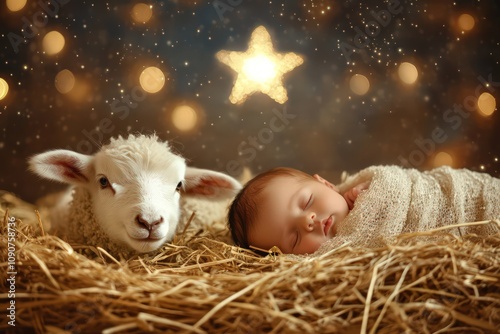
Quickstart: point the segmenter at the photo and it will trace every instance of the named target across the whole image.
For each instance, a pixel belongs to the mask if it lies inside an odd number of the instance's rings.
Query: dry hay
[[[500,329],[500,235],[484,238],[467,236],[462,239],[446,235],[433,244],[418,244],[418,236],[407,236],[413,244],[389,246],[377,249],[351,248],[347,245],[316,258],[303,258],[270,254],[263,258],[223,242],[228,233],[222,227],[205,230],[189,229],[155,255],[135,257],[127,260],[114,258],[102,249],[68,244],[55,236],[45,235],[41,228],[18,220],[16,224],[17,273],[15,282],[16,332],[86,333],[90,332],[119,333],[171,332],[180,333],[333,333],[414,333],[497,333]],[[0,238],[2,275],[7,272],[7,211],[0,209],[2,229]],[[25,212],[19,210],[20,202],[9,209],[12,216],[33,219],[33,207],[27,206]],[[6,279],[2,279],[1,309],[5,310],[8,304]],[[8,330],[7,317],[3,316],[0,323],[0,331]]]

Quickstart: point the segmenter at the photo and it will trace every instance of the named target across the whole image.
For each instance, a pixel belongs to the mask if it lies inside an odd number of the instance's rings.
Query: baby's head
[[[276,245],[283,253],[303,254],[312,253],[318,249],[320,245],[335,235],[338,223],[342,221],[349,211],[347,203],[344,198],[332,184],[317,175],[312,176],[301,171],[289,168],[280,167],[260,174],[246,184],[244,188],[238,193],[230,207],[228,217],[229,226],[233,239],[238,246],[246,248],[254,247],[258,249],[268,250]]]

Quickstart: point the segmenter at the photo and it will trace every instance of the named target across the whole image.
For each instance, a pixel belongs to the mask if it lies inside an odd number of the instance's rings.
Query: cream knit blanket
[[[443,167],[425,172],[420,172],[414,169],[405,169],[395,166],[374,166],[363,170],[356,174],[348,177],[338,186],[341,193],[358,184],[367,181],[371,182],[369,188],[358,196],[353,208],[348,215],[338,226],[337,235],[332,239],[321,246],[317,252],[321,253],[349,242],[351,246],[375,247],[394,242],[397,236],[403,233],[422,231],[455,224],[500,218],[500,179],[494,178],[487,174],[463,170],[455,170],[448,167]],[[487,225],[450,228],[446,232],[458,235],[473,233],[480,235],[489,235],[500,232],[498,225],[488,223]]]

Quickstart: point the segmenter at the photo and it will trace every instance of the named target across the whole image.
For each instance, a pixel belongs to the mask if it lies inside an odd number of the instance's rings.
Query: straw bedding
[[[421,233],[406,235],[403,243],[371,249],[345,245],[316,257],[302,257],[273,254],[262,258],[228,243],[228,234],[223,223],[202,227],[189,227],[157,253],[128,259],[113,258],[105,250],[68,243],[54,236],[46,235],[32,206],[5,193],[0,197],[1,251],[2,277],[7,271],[8,216],[17,218],[15,299],[16,305],[16,332],[89,333],[97,332],[116,333],[174,332],[179,333],[334,333],[431,333],[444,332],[467,333],[498,333],[500,328],[500,235],[481,237],[472,235],[461,237],[445,234],[433,243],[420,244]],[[4,311],[8,304],[6,279],[2,278],[1,306]],[[11,330],[7,317],[1,316],[0,331]],[[500,224],[499,220],[475,224]]]

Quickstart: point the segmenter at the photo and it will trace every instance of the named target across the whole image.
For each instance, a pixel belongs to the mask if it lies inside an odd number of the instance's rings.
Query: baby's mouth
[[[329,216],[323,223],[324,227],[323,229],[324,231],[324,235],[327,236],[328,236],[328,233],[333,224],[333,216]]]

